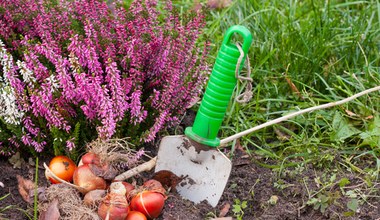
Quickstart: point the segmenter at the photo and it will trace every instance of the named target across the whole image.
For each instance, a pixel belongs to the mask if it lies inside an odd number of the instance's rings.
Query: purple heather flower
[[[54,128],[72,135],[74,125],[79,121],[86,124],[82,129],[87,127],[98,132],[90,138],[97,136],[106,139],[116,134],[118,128],[139,125],[139,132],[146,134],[143,141],[153,141],[159,131],[178,122],[178,117],[184,113],[189,102],[199,95],[207,77],[205,59],[208,50],[197,50],[199,31],[204,24],[202,15],[195,16],[187,22],[180,20],[172,8],[171,1],[167,1],[164,9],[168,11],[160,16],[156,0],[134,0],[129,9],[125,9],[119,0],[110,8],[110,4],[100,0],[79,0],[71,1],[59,0],[52,6],[48,0],[33,1],[27,0],[2,0],[0,4],[0,39],[5,41],[0,41],[0,67],[3,71],[0,75],[0,103],[9,103],[0,109],[0,117],[7,118],[6,123],[22,123],[23,132],[21,137],[17,137],[22,144],[34,147],[36,151],[42,151],[47,144],[43,139],[50,143],[50,129]],[[68,150],[75,147],[71,139],[66,142]],[[41,127],[33,123],[38,122],[47,124]]]
[[[72,138],[66,141],[66,146],[69,151],[73,150],[75,147],[74,138]]]

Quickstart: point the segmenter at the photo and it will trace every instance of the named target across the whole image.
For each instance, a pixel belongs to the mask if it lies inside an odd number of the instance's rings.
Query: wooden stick
[[[115,177],[116,182],[117,181],[123,181],[138,174],[142,172],[151,170],[155,165],[156,163],[157,157],[155,157],[150,160],[144,163],[139,165],[139,166],[133,168]]]
[[[293,112],[289,114],[273,120],[267,122],[246,130],[226,138],[221,140],[220,145],[223,145],[234,140],[253,132],[258,130],[272,125],[277,124],[284,121],[299,115],[317,110],[325,109],[346,103],[366,94],[380,90],[380,86],[365,90],[359,93],[353,95],[349,97],[336,102],[332,102],[317,106],[312,107],[295,112]]]

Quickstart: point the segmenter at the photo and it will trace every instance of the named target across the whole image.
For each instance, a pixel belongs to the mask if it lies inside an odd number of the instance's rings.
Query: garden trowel
[[[176,188],[178,193],[183,197],[197,203],[201,202],[205,200],[214,207],[217,205],[227,183],[232,167],[231,161],[221,152],[216,148],[221,143],[217,136],[228,105],[237,82],[235,74],[238,64],[238,72],[242,69],[249,48],[252,42],[252,36],[248,29],[242,26],[237,25],[229,28],[225,34],[223,42],[219,51],[203,98],[195,119],[193,126],[185,129],[185,135],[169,136],[163,138],[160,144],[156,164],[155,172],[162,170],[169,170],[178,176],[183,178]],[[238,48],[232,40],[235,33],[241,36],[243,40],[241,48],[244,53],[243,59],[239,60],[241,53]]]

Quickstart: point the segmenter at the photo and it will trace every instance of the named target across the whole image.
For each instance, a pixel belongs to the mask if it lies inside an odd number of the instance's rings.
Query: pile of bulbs
[[[53,184],[62,183],[71,185],[80,191],[83,195],[83,201],[86,206],[93,207],[97,207],[97,213],[101,219],[116,220],[144,220],[157,218],[161,214],[166,198],[166,190],[159,181],[152,179],[146,181],[140,186],[135,186],[130,183],[123,181],[115,181],[105,178],[109,174],[113,172],[112,168],[106,163],[101,163],[99,158],[95,153],[87,152],[81,159],[77,166],[71,159],[65,156],[56,156],[51,160],[45,173],[48,180]]]

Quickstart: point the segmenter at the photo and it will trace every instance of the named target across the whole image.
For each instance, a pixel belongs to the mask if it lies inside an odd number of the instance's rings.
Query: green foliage
[[[358,210],[359,204],[359,200],[357,199],[351,199],[347,204],[347,208],[354,212],[356,212]]]
[[[54,155],[60,155],[64,152],[65,144],[64,140],[66,140],[64,136],[68,135],[63,131],[54,127],[50,129],[50,133],[52,137],[53,141],[53,147]]]
[[[329,204],[329,198],[325,195],[321,194],[323,195],[320,195],[316,198],[314,198],[310,199],[307,203],[307,205],[313,205],[313,207],[315,210],[319,210],[323,213],[324,213]]]
[[[212,63],[227,28],[235,24],[245,25],[252,33],[254,39],[248,56],[251,62],[252,77],[254,82],[253,99],[248,103],[240,104],[235,101],[231,104],[221,130],[221,138],[226,137],[298,110],[339,100],[380,84],[380,55],[375,48],[379,48],[380,6],[372,1],[355,1],[346,3],[341,1],[291,1],[235,0],[230,7],[218,10],[210,10],[208,22],[205,32],[211,37],[213,56],[209,56]],[[380,157],[379,142],[379,120],[377,115],[380,109],[380,98],[375,92],[343,105],[298,116],[280,124],[257,131],[242,138],[239,143],[248,153],[275,160],[277,164],[261,164],[265,166],[282,170],[287,167],[310,163],[319,168],[327,168],[343,158],[355,155],[373,155],[373,159]],[[244,90],[244,85],[237,85],[235,96]],[[354,164],[361,163],[357,159]]]
[[[247,201],[240,201],[240,199],[235,199],[234,201],[234,205],[233,203],[232,208],[233,206],[232,211],[234,214],[234,215],[237,219],[238,220],[242,220],[244,215],[244,209],[248,208],[247,207]]]
[[[19,208],[15,205],[8,204],[10,205],[1,206],[0,209],[0,219],[6,219],[2,217],[4,216],[6,212],[13,212],[17,211],[21,212],[25,215],[26,219],[32,220],[32,218],[27,211]],[[0,197],[0,201],[4,200],[5,199],[12,194],[8,193]]]
[[[337,183],[336,179],[337,179],[336,173],[333,173],[330,177],[327,175],[323,175],[322,178],[316,177],[315,181],[320,187],[321,188],[312,195],[310,197],[306,204],[309,205],[313,206],[314,209],[324,213],[329,206],[334,203],[339,199],[341,198],[341,193],[338,191],[331,190],[336,183]],[[339,183],[343,182],[341,180]]]
[[[339,182],[338,184],[340,188],[347,186],[346,185],[350,184],[350,180],[347,178],[342,178]]]
[[[380,117],[376,115],[373,121],[370,121],[367,126],[368,126],[367,130],[363,132],[359,135],[360,137],[363,141],[361,144],[363,146],[369,146],[372,148],[378,148],[380,145]]]
[[[3,214],[3,213],[10,209],[14,208],[13,207],[12,205],[6,205],[8,206],[4,206],[0,207],[0,218]],[[9,193],[7,194],[3,195],[5,196],[0,197],[0,201],[6,198],[11,194]]]
[[[360,130],[359,130],[352,125],[347,119],[342,116],[342,114],[338,111],[337,111],[334,116],[332,123],[332,127],[333,131],[331,133],[331,140],[334,141],[343,141],[355,135],[360,133]]]
[[[365,181],[364,178],[359,177],[355,177],[352,179],[361,179],[362,183],[361,184],[353,183],[348,177],[344,177],[338,178],[338,176],[345,176],[348,174],[341,172],[340,174],[336,173],[339,170],[335,170],[332,172],[325,172],[319,176],[315,177],[314,181],[317,187],[310,191],[307,186],[305,180],[304,182],[306,187],[309,194],[309,198],[305,205],[312,206],[315,210],[319,210],[321,213],[325,213],[330,206],[334,206],[334,213],[338,214],[338,216],[346,216],[344,217],[354,216],[358,211],[363,203],[368,201],[368,198],[373,197],[371,196],[377,197],[378,189],[376,189]],[[362,184],[364,187],[361,187]],[[340,211],[340,213],[336,213]]]

